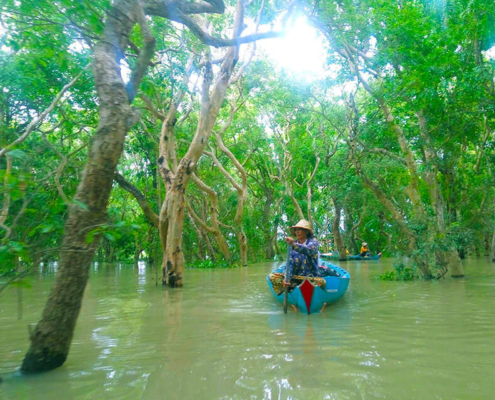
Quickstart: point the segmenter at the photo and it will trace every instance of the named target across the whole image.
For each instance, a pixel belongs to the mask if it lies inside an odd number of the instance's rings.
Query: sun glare
[[[320,78],[325,74],[325,68],[326,48],[324,39],[315,28],[308,24],[306,17],[299,17],[292,26],[288,27],[288,31],[286,35],[280,39],[264,40],[259,43],[259,49],[263,51],[277,66],[284,70],[289,71],[301,78],[309,80]]]

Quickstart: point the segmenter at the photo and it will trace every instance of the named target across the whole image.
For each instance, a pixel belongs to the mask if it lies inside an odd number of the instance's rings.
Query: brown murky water
[[[438,282],[395,283],[378,281],[375,276],[391,266],[390,260],[341,264],[351,273],[350,289],[340,302],[326,308],[323,314],[308,316],[290,312],[286,317],[267,289],[265,277],[275,264],[261,264],[234,270],[186,271],[186,287],[181,290],[168,290],[155,285],[155,271],[141,266],[102,266],[93,268],[68,361],[62,368],[42,375],[23,377],[16,371],[28,346],[27,325],[38,320],[53,279],[53,270],[47,269],[33,277],[33,289],[23,289],[23,318],[18,320],[17,289],[9,289],[0,300],[0,399],[288,399],[491,399],[495,397],[495,266],[484,259],[464,261],[466,278],[455,280],[449,278]]]

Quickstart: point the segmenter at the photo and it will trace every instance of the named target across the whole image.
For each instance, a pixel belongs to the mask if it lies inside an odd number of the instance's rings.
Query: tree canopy
[[[483,251],[491,246],[494,229],[494,85],[495,5],[484,1],[355,1],[315,2],[251,1],[245,10],[245,26],[235,28],[236,3],[201,3],[175,3],[177,15],[151,0],[142,2],[145,18],[137,17],[119,51],[120,69],[135,111],[117,168],[105,218],[83,233],[87,244],[95,241],[97,261],[132,261],[142,257],[160,265],[166,246],[161,220],[171,173],[175,175],[196,140],[206,140],[191,171],[191,182],[185,186],[184,228],[180,235],[185,266],[232,265],[275,257],[287,226],[302,218],[312,221],[322,246],[357,252],[360,240],[369,242],[372,249],[390,256],[409,255],[423,276],[440,277],[449,269],[455,274],[463,274],[452,254]],[[97,83],[93,67],[98,44],[109,35],[107,21],[112,5],[110,1],[4,1],[1,9],[0,92],[0,179],[2,183],[0,274],[16,279],[41,262],[58,261],[69,207],[89,207],[76,193],[103,112],[97,89],[112,82]],[[295,18],[304,18],[326,40],[326,72],[322,78],[301,80],[277,64],[250,39],[238,49],[235,37],[275,37],[292,28]],[[206,137],[201,138],[205,102],[218,102],[218,116],[209,116]],[[223,96],[214,97],[220,81],[224,79]]]

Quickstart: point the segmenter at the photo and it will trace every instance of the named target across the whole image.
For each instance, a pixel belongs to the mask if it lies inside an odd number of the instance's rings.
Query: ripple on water
[[[407,283],[381,282],[374,277],[390,266],[390,259],[374,263],[349,263],[345,266],[351,273],[351,285],[345,297],[321,314],[308,316],[291,312],[286,316],[268,291],[265,278],[272,265],[264,264],[242,269],[186,272],[186,286],[181,290],[165,290],[154,283],[155,269],[100,266],[92,272],[68,361],[65,366],[42,377],[24,377],[12,372],[19,364],[28,344],[26,324],[37,320],[49,291],[53,272],[43,272],[30,291],[24,291],[24,320],[17,321],[15,291],[7,291],[0,304],[0,370],[5,380],[0,386],[0,399],[18,399],[23,392],[36,399],[53,398],[63,393],[67,398],[172,399],[204,398],[227,399],[358,399],[412,399],[425,398],[452,399],[491,398],[495,387],[490,371],[495,371],[493,287],[495,283],[495,272],[491,263],[467,262],[465,279]]]

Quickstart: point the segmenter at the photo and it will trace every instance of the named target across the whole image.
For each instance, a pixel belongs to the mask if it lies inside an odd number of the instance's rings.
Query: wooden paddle
[[[288,294],[289,286],[284,286],[284,291],[283,310],[284,314],[287,314],[288,302]],[[287,276],[289,263],[290,261],[290,246],[291,248],[290,244],[288,247],[287,258],[286,267],[285,265],[284,283]]]

